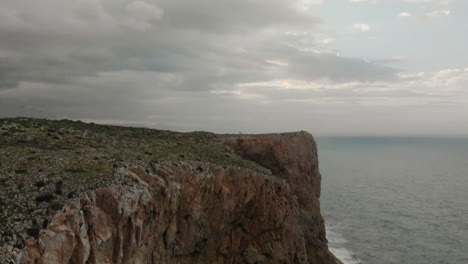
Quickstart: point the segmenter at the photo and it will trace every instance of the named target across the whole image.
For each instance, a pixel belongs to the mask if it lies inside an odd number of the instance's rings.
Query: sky
[[[391,135],[468,136],[468,11],[468,1],[459,0],[156,0],[0,0],[0,117],[24,116],[57,119],[70,119],[109,124],[139,126],[180,131],[210,131],[220,133],[258,133],[306,130],[315,135]]]

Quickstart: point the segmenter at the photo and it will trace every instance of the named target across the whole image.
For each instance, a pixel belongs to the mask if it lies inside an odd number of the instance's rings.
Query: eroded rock
[[[37,133],[52,133],[72,131],[73,135],[63,133],[61,140],[74,148],[67,150],[48,149],[49,141],[44,141],[37,147],[28,143],[16,148],[18,139],[11,137],[1,142],[7,147],[0,151],[14,157],[27,153],[33,157],[23,160],[20,174],[15,172],[16,165],[7,158],[2,159],[7,172],[2,178],[11,203],[18,197],[18,207],[3,204],[1,215],[14,228],[0,251],[15,263],[57,264],[62,263],[183,263],[341,263],[328,251],[323,219],[320,213],[320,176],[315,142],[310,134],[304,132],[250,136],[219,136],[207,133],[184,134],[168,132],[96,126],[81,128],[81,124],[66,122],[70,127],[67,131],[52,121],[53,129],[47,129],[40,125],[29,126],[27,120],[16,125],[8,120],[7,129],[38,142]],[[66,205],[62,208],[33,198],[45,192],[51,194],[53,200]],[[34,191],[23,196],[14,183],[18,177],[24,178],[22,189]],[[92,138],[92,140],[74,142],[75,134],[81,135],[79,140]],[[40,175],[41,184],[37,187],[37,180],[31,173]],[[32,196],[32,203],[22,198]],[[72,165],[54,167],[65,162]],[[59,149],[60,144],[50,145]]]

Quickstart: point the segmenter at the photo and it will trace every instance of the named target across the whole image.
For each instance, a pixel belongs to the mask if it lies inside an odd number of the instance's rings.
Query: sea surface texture
[[[318,138],[319,161],[322,174],[322,195],[321,200],[322,210],[327,226],[327,235],[332,252],[346,264],[404,264],[468,264],[468,139],[402,138]]]

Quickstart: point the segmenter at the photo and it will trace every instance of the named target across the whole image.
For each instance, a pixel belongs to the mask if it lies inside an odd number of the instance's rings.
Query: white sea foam
[[[327,238],[329,242],[329,248],[332,253],[340,260],[345,264],[362,264],[362,262],[348,249],[344,246],[349,242],[345,239],[339,234],[335,232],[331,228],[327,226]]]
[[[354,256],[352,252],[345,248],[336,248],[330,247],[330,251],[341,261],[345,264],[362,264],[362,262]]]

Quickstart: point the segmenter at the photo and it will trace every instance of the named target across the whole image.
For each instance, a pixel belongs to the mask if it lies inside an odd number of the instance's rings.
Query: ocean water
[[[321,199],[322,213],[326,221],[327,235],[332,252],[346,264],[468,264],[468,139],[404,138],[317,138],[320,167],[322,174],[322,194]]]

